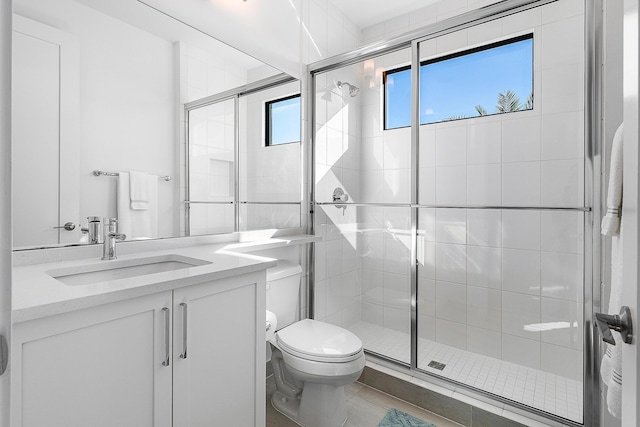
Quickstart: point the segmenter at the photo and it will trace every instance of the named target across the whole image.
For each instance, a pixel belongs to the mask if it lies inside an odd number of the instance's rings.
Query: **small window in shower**
[[[265,146],[271,146],[299,142],[301,138],[301,133],[300,129],[301,121],[300,93],[287,97],[265,102]]]
[[[533,109],[533,33],[423,61],[420,65],[420,125],[425,124]],[[407,66],[386,71],[383,75],[384,93],[384,130],[410,126],[411,122],[411,69]]]

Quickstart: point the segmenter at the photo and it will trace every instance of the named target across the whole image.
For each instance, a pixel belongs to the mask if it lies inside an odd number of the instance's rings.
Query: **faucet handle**
[[[122,241],[126,240],[126,234],[122,233],[113,232],[109,232],[108,235],[109,238],[114,238],[118,241]]]

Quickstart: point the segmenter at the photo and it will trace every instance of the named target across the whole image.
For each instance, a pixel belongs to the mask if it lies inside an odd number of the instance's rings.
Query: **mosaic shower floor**
[[[481,355],[420,338],[418,344],[418,368],[438,375],[508,399],[579,423],[583,422],[583,386],[582,382],[490,357]],[[365,349],[410,364],[410,338],[408,334],[360,321],[347,328],[357,335],[363,342]],[[445,365],[443,370],[428,366],[433,360]]]

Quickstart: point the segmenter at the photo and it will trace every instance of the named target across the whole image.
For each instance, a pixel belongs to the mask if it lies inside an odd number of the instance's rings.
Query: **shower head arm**
[[[349,83],[345,81],[338,81],[337,80],[336,85],[338,89],[342,89],[343,85],[345,85],[349,87],[349,94],[351,97],[355,97],[359,92],[360,91],[359,87],[356,86]]]

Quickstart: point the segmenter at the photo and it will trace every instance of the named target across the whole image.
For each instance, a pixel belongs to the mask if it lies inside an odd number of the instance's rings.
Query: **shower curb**
[[[474,406],[456,399],[422,387],[418,385],[377,370],[369,366],[365,366],[364,370],[357,382],[359,382],[441,416],[468,427],[528,427],[525,425]]]

